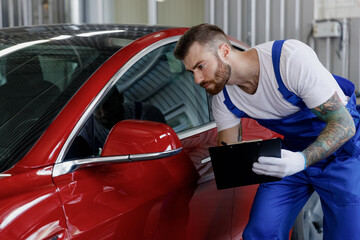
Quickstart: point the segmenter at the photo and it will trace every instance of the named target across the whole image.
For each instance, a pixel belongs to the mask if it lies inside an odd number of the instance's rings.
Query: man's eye
[[[198,66],[199,69],[203,69],[204,67],[205,66],[201,64],[199,65]]]

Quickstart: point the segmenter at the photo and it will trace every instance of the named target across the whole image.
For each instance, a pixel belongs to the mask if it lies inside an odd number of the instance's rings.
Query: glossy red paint
[[[43,167],[45,168],[23,170],[14,168],[9,171],[12,177],[4,177],[0,178],[0,239],[69,239],[65,216],[62,208],[62,204],[57,189],[52,180],[52,167]]]
[[[283,138],[283,136],[268,129],[262,126],[256,121],[252,119],[247,118],[243,118],[241,123],[242,127],[243,134],[242,135],[242,140],[245,141],[259,139],[267,139],[278,138]]]
[[[189,137],[181,139],[184,151],[191,159],[200,177],[197,182],[197,186],[189,205],[191,210],[187,225],[187,229],[185,239],[230,239],[231,233],[231,217],[233,213],[233,189],[228,189],[220,191],[217,190],[215,181],[210,160],[206,161],[202,161],[209,156],[208,147],[217,145],[216,144],[217,133],[216,128],[211,129]]]
[[[207,131],[182,139],[181,138],[181,143],[185,152],[191,159],[200,176],[199,182],[208,181],[214,178],[211,163],[209,158],[205,163],[203,160],[209,157],[209,153],[208,148],[211,147],[216,146],[217,138],[217,132],[216,127]]]
[[[257,189],[258,185],[250,185],[252,186],[248,186],[234,189],[234,209],[232,219],[232,224],[231,235],[233,239],[241,239],[244,230],[248,221],[248,217],[250,213],[250,211]]]
[[[117,164],[110,164],[97,167],[84,168],[73,173],[61,176],[54,179],[62,198],[71,236],[78,239],[101,239],[105,236],[110,239],[173,239],[171,235],[167,235],[162,230],[166,227],[171,232],[167,234],[179,233],[186,230],[186,224],[177,225],[177,221],[183,222],[188,218],[187,213],[191,197],[196,187],[195,183],[198,176],[191,161],[183,152],[174,156],[157,160]],[[170,218],[176,221],[168,221]],[[166,235],[161,237],[161,233]]]
[[[111,130],[104,146],[101,156],[109,156],[133,154],[156,153],[179,149],[181,148],[181,144],[175,132],[168,125],[156,122],[137,120],[127,120],[117,123]]]

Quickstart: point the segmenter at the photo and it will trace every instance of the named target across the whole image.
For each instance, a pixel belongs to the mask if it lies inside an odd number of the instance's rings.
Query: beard
[[[228,81],[231,75],[231,66],[225,63],[217,56],[218,67],[215,73],[214,79],[204,82],[201,83],[202,88],[203,87],[208,84],[210,83],[209,88],[205,88],[208,93],[212,95],[215,95],[222,91],[222,90]]]

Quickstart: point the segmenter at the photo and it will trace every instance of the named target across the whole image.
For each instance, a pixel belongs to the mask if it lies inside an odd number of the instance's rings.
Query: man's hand
[[[258,158],[258,162],[253,163],[253,170],[256,174],[263,175],[267,175],[282,178],[296,173],[301,171],[305,169],[306,164],[306,160],[304,155],[300,152],[294,152],[283,149],[281,151],[281,158],[271,157],[266,157],[262,156]]]

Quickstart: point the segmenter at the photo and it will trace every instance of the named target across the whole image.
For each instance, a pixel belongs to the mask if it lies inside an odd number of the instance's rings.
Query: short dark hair
[[[188,53],[189,48],[191,47],[194,42],[198,42],[201,45],[207,45],[212,52],[217,55],[217,50],[220,45],[225,42],[231,47],[232,47],[226,35],[223,30],[215,25],[204,23],[192,27],[187,31],[185,33],[179,40],[174,50],[174,54],[177,59],[183,60]]]

